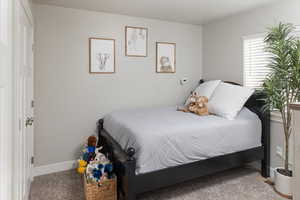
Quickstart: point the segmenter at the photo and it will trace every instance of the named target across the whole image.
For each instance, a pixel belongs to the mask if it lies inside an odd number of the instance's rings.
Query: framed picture
[[[139,27],[126,26],[125,29],[125,54],[126,56],[139,57],[145,57],[147,56],[148,30],[147,28]]]
[[[110,73],[115,73],[115,41],[114,39],[100,38],[89,38],[89,68],[90,73],[97,73],[101,74]]]
[[[159,73],[175,73],[176,61],[176,45],[175,43],[161,42],[156,42],[156,72]]]

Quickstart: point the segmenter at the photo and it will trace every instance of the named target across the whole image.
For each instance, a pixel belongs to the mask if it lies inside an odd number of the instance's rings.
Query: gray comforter
[[[257,116],[244,107],[235,120],[228,120],[214,115],[204,116],[199,116],[194,114],[177,111],[175,107],[165,107],[163,108],[157,108],[139,109],[114,112],[109,114],[104,117],[104,127],[119,144],[125,149],[133,146],[136,150],[137,168],[135,173],[144,173],[201,160],[217,156],[240,151],[260,146],[261,144],[261,123]]]

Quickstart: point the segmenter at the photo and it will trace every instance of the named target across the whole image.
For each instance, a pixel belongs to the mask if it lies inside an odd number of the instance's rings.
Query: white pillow
[[[218,115],[224,117],[228,119],[233,120],[243,107],[246,102],[253,93],[254,89],[249,88],[230,84],[222,82],[218,85],[208,103],[208,108],[210,113]]]
[[[204,96],[208,98],[209,100],[210,98],[217,87],[221,82],[221,80],[210,80],[212,81],[207,81],[199,85],[193,92],[196,92],[198,96]],[[189,102],[189,97],[186,101],[185,105],[187,105]]]

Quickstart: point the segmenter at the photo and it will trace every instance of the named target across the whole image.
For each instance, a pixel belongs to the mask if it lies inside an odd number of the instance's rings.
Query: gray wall
[[[293,23],[296,25],[300,25],[300,11],[299,13],[300,4],[300,0],[286,0],[273,5],[260,8],[249,12],[236,15],[204,25],[203,28],[203,77],[206,79],[219,79],[235,81],[241,83],[243,82],[242,53],[242,37],[249,35],[266,32],[266,27],[269,27],[280,22],[280,21]],[[272,122],[271,132],[272,136],[272,155],[271,162],[272,167],[282,165],[282,161],[276,154],[276,146],[282,146],[283,141],[282,132],[282,125],[276,122]]]
[[[202,27],[177,23],[96,12],[41,5],[34,5],[35,25],[35,99],[36,104],[35,111],[35,148],[36,166],[44,165],[76,159],[81,145],[87,136],[95,133],[96,121],[106,113],[115,110],[136,107],[168,105],[174,105],[182,103],[191,89],[195,87],[202,74]],[[88,74],[88,37],[103,37],[116,39],[116,74],[102,75]],[[149,55],[145,58],[124,57],[124,29],[126,25],[147,27],[149,31],[148,47]],[[175,42],[177,46],[177,65],[175,74],[155,74],[155,41]],[[180,86],[179,79],[183,77],[187,77],[191,80],[186,86]]]

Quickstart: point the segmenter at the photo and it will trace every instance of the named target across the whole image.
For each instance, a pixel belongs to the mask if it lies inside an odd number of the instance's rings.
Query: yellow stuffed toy
[[[79,167],[77,169],[78,173],[83,174],[86,170],[87,162],[83,160],[78,160],[78,163]]]

